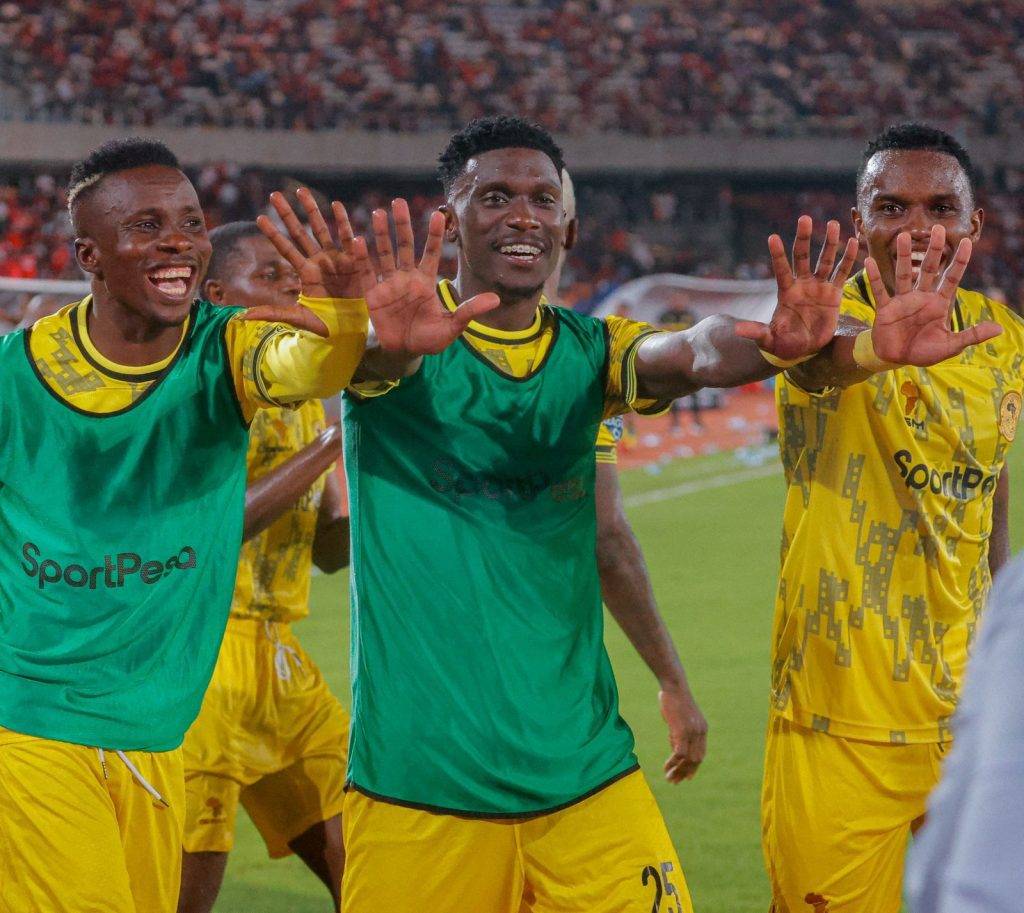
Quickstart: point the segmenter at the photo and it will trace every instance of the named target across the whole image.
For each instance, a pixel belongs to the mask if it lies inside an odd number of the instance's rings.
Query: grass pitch
[[[672,788],[659,776],[667,752],[667,738],[658,710],[655,683],[620,631],[609,621],[606,638],[619,683],[622,713],[636,733],[639,755],[676,842],[697,913],[764,913],[769,903],[759,841],[758,800],[767,705],[769,642],[783,497],[781,471],[742,465],[731,453],[675,462],[656,475],[638,469],[622,474],[623,490],[635,505],[628,511],[648,560],[661,609],[679,647],[694,690],[710,725],[708,757],[695,780]],[[317,913],[331,909],[326,892],[295,858],[272,862],[244,812],[240,812],[237,838],[216,913]],[[348,651],[347,578],[344,574],[314,579],[311,617],[298,626],[298,635],[344,703],[348,703],[347,672]],[[1024,494],[1013,498],[1011,524],[1015,549],[1024,545]],[[1017,479],[1024,473],[1024,456],[1019,445],[1010,460]]]

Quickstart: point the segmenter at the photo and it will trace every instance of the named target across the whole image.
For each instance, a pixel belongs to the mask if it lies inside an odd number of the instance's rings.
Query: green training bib
[[[555,308],[556,333],[544,363],[524,380],[507,377],[461,339],[439,355],[426,357],[419,372],[386,395],[361,401],[346,393],[345,442],[353,530],[352,643],[353,707],[349,776],[352,785],[370,795],[414,806],[488,816],[536,814],[569,804],[636,768],[632,734],[619,715],[616,686],[603,642],[603,617],[595,555],[594,444],[603,409],[607,346],[603,322]]]
[[[111,749],[161,751],[177,747],[197,713],[216,659],[231,600],[241,536],[245,493],[247,433],[235,396],[224,343],[225,324],[236,311],[198,301],[176,358],[129,409],[103,416],[83,413],[59,399],[36,373],[28,350],[29,330],[0,338],[0,669],[0,725],[25,734]]]

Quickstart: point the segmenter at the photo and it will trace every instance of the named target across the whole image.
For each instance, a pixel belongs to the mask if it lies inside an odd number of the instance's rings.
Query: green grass
[[[654,681],[613,623],[608,626],[607,643],[618,676],[623,714],[636,732],[639,754],[677,845],[698,913],[763,913],[769,906],[759,840],[758,806],[768,681],[768,652],[783,492],[781,478],[772,476],[694,493],[631,510],[631,520],[645,550],[661,608],[679,647],[695,692],[710,723],[708,758],[695,780],[672,788],[658,776],[667,750],[665,730],[658,712]],[[216,910],[220,913],[300,913],[329,910],[326,891],[294,858],[272,863],[244,812],[239,817],[238,837]],[[347,587],[344,574],[314,579],[312,615],[297,632],[338,695],[347,703]],[[656,475],[637,470],[622,474],[626,495],[666,488],[741,469],[733,455],[673,462]],[[1010,514],[1015,548],[1024,546],[1024,497],[1018,497]],[[1011,462],[1017,479],[1024,477],[1024,457],[1019,446]]]

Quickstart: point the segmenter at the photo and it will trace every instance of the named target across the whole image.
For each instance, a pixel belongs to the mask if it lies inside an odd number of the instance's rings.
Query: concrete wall
[[[564,145],[570,169],[575,173],[644,172],[680,172],[783,175],[818,174],[847,174],[855,168],[862,145],[861,140],[810,138],[788,139],[700,136],[653,139],[616,133],[565,138]],[[405,173],[411,175],[432,173],[436,157],[447,141],[447,134],[389,134],[354,131],[304,132],[160,128],[130,133],[158,138],[168,144],[186,164],[225,160],[244,165],[326,174]],[[126,128],[7,121],[0,124],[0,162],[43,165],[68,165],[108,139],[126,134]],[[1001,164],[1024,166],[1024,142],[1012,137],[985,137],[967,141],[972,156],[983,170]]]

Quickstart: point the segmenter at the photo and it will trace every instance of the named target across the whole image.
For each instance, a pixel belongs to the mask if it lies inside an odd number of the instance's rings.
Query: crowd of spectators
[[[656,272],[672,272],[712,278],[769,278],[766,238],[773,230],[789,236],[799,213],[810,214],[820,229],[828,218],[839,218],[847,231],[852,188],[790,189],[783,185],[768,188],[721,182],[662,178],[655,180],[583,180],[576,183],[581,223],[580,240],[562,271],[562,300],[587,311],[625,281]],[[73,258],[72,233],[65,206],[62,174],[21,171],[0,176],[0,277],[82,278]],[[968,284],[1021,309],[1024,299],[1022,232],[1023,170],[998,171],[980,199],[986,211],[985,227],[968,275]],[[256,215],[264,210],[270,190],[297,186],[294,179],[220,163],[191,172],[210,226]],[[404,179],[389,183],[335,184],[318,180],[314,186],[346,203],[356,231],[370,235],[370,213],[400,193],[408,199],[416,222],[422,226],[441,199],[433,182]],[[448,246],[442,271],[450,276],[454,267],[454,248]]]
[[[188,125],[313,130],[346,127],[405,132],[453,128],[482,113],[523,113],[563,135],[616,130],[651,136],[702,133],[774,135],[868,136],[895,119],[927,119],[977,135],[1024,131],[1024,7],[1019,0],[961,0],[957,3],[820,0],[687,0],[520,0],[516,3],[481,0],[143,0],[131,3],[25,0],[0,4],[0,95],[9,117],[130,126]]]

